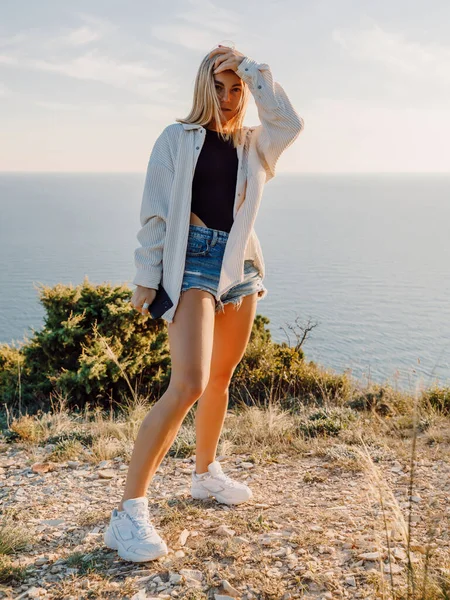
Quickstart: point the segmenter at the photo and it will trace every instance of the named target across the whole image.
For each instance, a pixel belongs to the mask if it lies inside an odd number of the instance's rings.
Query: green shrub
[[[422,400],[428,401],[431,406],[446,415],[450,415],[450,387],[446,387],[440,388],[433,386],[428,390],[424,392]]]
[[[357,415],[351,409],[345,408],[322,408],[313,412],[299,424],[298,429],[302,433],[307,437],[328,436],[337,436],[343,430],[349,427],[349,425],[357,420]]]
[[[132,291],[127,286],[93,285],[86,279],[76,287],[59,284],[53,287],[42,286],[38,296],[46,312],[43,329],[37,331],[17,349],[4,344],[0,345],[0,397],[10,410],[48,411],[54,395],[64,398],[66,407],[71,411],[82,410],[89,405],[109,409],[112,402],[125,404],[130,396],[152,400],[160,397],[170,384],[171,365],[166,322],[162,319],[146,318],[130,306]],[[256,314],[245,354],[235,370],[230,386],[230,408],[238,401],[265,406],[270,402],[279,404],[282,409],[297,413],[303,405],[325,406],[331,404],[357,410],[374,410],[385,415],[395,410],[401,413],[410,410],[411,398],[386,386],[373,385],[362,391],[357,390],[348,373],[335,373],[305,359],[303,348],[273,342],[268,328],[269,318]],[[40,439],[42,433],[31,420],[24,417],[11,428],[9,441],[15,437],[30,440]],[[431,404],[448,414],[450,410],[450,388],[434,389],[424,395]],[[331,433],[343,426],[324,416],[315,423],[311,420],[305,430]],[[55,441],[66,449],[77,440],[73,438]],[[79,439],[85,445],[89,440]],[[5,426],[3,416],[0,425]]]
[[[13,349],[4,343],[0,348],[0,393],[3,400],[9,407],[19,407],[19,397],[22,406],[47,408],[51,393],[59,393],[67,398],[68,407],[84,407],[85,403],[98,404],[108,404],[110,400],[119,401],[125,395],[138,392],[146,396],[159,395],[165,391],[170,378],[170,357],[165,322],[161,319],[153,319],[142,316],[129,304],[132,292],[126,285],[113,287],[106,284],[95,286],[86,279],[76,287],[59,284],[53,287],[42,286],[39,299],[46,311],[44,327],[39,331],[35,331],[30,340],[19,349]],[[130,390],[130,381],[134,382],[135,388]],[[19,365],[21,383],[19,396]]]
[[[256,315],[249,342],[243,358],[235,370],[230,389],[230,398],[236,397],[248,404],[255,402],[265,406],[269,399],[280,403],[284,409],[297,410],[299,404],[311,403],[320,404],[330,400],[339,402],[350,394],[351,382],[347,374],[337,374],[319,367],[313,361],[305,362],[303,349],[291,347],[284,343],[278,344],[271,341],[270,331],[265,329],[265,325],[269,323],[269,318]]]
[[[397,414],[410,414],[414,406],[414,400],[411,396],[404,392],[393,389],[391,385],[372,383],[362,390],[355,389],[352,396],[345,405],[357,411],[371,411],[383,416],[393,416]]]
[[[28,530],[24,527],[11,515],[7,514],[6,516],[2,516],[2,520],[0,526],[0,555],[12,554],[17,551],[22,550],[30,543],[32,542],[32,536]]]
[[[19,398],[23,396],[23,384],[25,365],[25,357],[22,350],[19,348],[12,347],[5,343],[0,343],[0,396],[3,402],[12,405],[15,401],[19,402]]]
[[[8,556],[2,555],[0,553],[0,582],[2,584],[15,582],[19,583],[25,581],[26,577],[30,575],[33,567],[24,567],[20,566],[18,567],[14,566],[11,560]]]
[[[132,308],[129,302],[132,292],[127,286],[93,285],[85,278],[82,284],[76,287],[59,284],[53,287],[41,286],[40,300],[46,311],[44,326],[17,350],[4,345],[0,348],[0,390],[3,400],[10,407],[25,407],[29,410],[48,410],[49,399],[55,394],[64,397],[68,408],[81,410],[88,404],[104,407],[112,401],[118,402],[131,393],[147,397],[159,398],[169,385],[171,366],[166,324],[164,320],[144,317]],[[256,314],[245,355],[235,371],[230,389],[230,405],[237,396],[263,405],[269,398],[295,410],[300,403],[340,397],[346,395],[349,382],[346,376],[323,371],[313,363],[305,363],[303,349],[274,343],[268,328],[269,318]]]

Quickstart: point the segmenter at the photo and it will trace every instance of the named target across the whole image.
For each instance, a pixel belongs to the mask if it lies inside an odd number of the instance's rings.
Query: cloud
[[[108,20],[84,13],[79,13],[75,16],[85,23],[79,27],[71,28],[64,28],[61,33],[51,40],[51,45],[57,45],[59,44],[71,46],[83,46],[105,38],[113,33],[119,28]]]
[[[65,37],[67,44],[75,46],[85,45],[100,39],[102,35],[100,31],[96,31],[91,28],[87,27],[82,27],[69,31]]]
[[[0,55],[0,64],[2,64],[8,66],[14,66],[19,64],[19,60],[16,57],[8,55]]]
[[[162,79],[165,69],[152,69],[142,62],[123,61],[102,55],[98,50],[93,50],[75,58],[63,60],[29,59],[18,59],[7,56],[0,56],[0,63],[10,66],[18,66],[24,68],[57,73],[72,78],[95,81],[148,96],[152,95],[155,91],[167,89],[170,83]]]
[[[201,51],[205,51],[205,49],[212,49],[216,43],[217,37],[206,30],[202,31],[194,27],[181,24],[172,24],[168,25],[159,25],[151,28],[151,33],[154,37],[163,41],[181,46],[190,50]]]
[[[402,32],[388,32],[376,24],[370,28],[355,31],[335,29],[332,33],[332,39],[344,49],[350,57],[357,61],[379,63],[394,74],[417,76],[429,78],[443,79],[450,84],[450,46],[441,45],[434,42],[422,43],[408,40]]]
[[[173,55],[158,44],[152,45],[140,42],[122,33],[118,27],[107,20],[84,13],[80,13],[75,16],[83,22],[80,26],[69,28],[60,28],[51,35],[41,29],[35,29],[8,37],[0,38],[0,47],[4,48],[0,56],[0,64],[7,67],[43,71],[81,80],[98,82],[151,98],[158,91],[177,88],[167,82],[166,71],[162,61],[173,59]],[[155,58],[157,67],[150,66],[148,60]]]
[[[126,103],[77,104],[48,101],[37,101],[35,104],[41,108],[52,112],[65,113],[76,113],[81,114],[84,118],[87,116],[95,117],[96,121],[103,119],[117,118],[129,121],[135,118],[140,120],[161,122],[161,120],[173,120],[179,116],[177,107],[166,104],[158,104],[154,102],[144,103]]]
[[[240,24],[242,17],[237,13],[223,7],[223,5],[217,5],[207,0],[189,0],[190,9],[178,14],[177,17],[186,21],[200,26],[204,29],[211,29],[225,34],[230,31],[239,31],[241,28]]]
[[[1,37],[0,38],[0,48],[3,47],[17,46],[17,45],[21,44],[28,39],[28,35],[22,32],[22,33],[11,35],[13,36]]]
[[[238,36],[242,29],[242,18],[240,14],[206,0],[189,0],[188,9],[176,14],[175,18],[181,21],[180,23],[171,23],[155,25],[151,29],[151,35],[162,41],[181,46],[190,50],[206,52],[205,50],[211,49],[226,38]]]
[[[50,34],[40,29],[32,29],[25,31],[6,37],[0,37],[0,48],[7,48],[14,51],[20,55],[33,53],[34,54],[40,53],[60,47],[69,46],[82,46],[101,39],[117,28],[107,21],[98,19],[91,19],[90,24],[73,28],[65,27],[56,33]],[[83,15],[82,19],[86,20],[86,15]]]
[[[122,52],[125,47],[128,52],[133,52],[141,56],[155,56],[161,59],[168,60],[177,60],[177,57],[169,51],[163,48],[159,44],[153,45],[146,42],[142,42],[134,36],[130,36],[125,33],[125,29],[118,26],[105,19],[87,13],[79,12],[74,15],[86,24],[82,27],[78,28],[74,30],[69,34],[70,40],[75,41],[79,40],[80,44],[86,39],[85,43],[88,43],[89,34],[97,34],[97,40],[102,39],[105,43],[109,41]]]

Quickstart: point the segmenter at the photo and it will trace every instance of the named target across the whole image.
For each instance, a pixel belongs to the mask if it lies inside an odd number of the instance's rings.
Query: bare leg
[[[224,313],[217,313],[215,318],[213,346],[209,382],[204,392],[197,403],[195,419],[196,423],[196,470],[198,474],[206,472],[209,464],[214,461],[221,432],[226,415],[229,397],[229,385],[234,371],[244,355],[250,336],[257,306],[257,293],[244,297],[241,305],[238,310],[231,304],[224,305]]]
[[[195,418],[196,428],[196,470],[197,474],[205,473],[208,469],[208,465],[215,460],[219,440],[226,415],[228,403],[228,386],[224,391],[223,386],[216,386],[212,384],[208,385],[204,393],[198,401]]]
[[[168,325],[168,331],[172,365],[172,372],[169,387],[163,395],[153,406],[142,422],[132,453],[124,491],[118,509],[123,511],[123,502],[128,499],[145,496],[149,485],[159,465],[170,448],[187,413],[205,389],[208,382],[213,340],[214,324],[214,300],[212,295],[202,290],[192,289],[184,292],[181,296],[173,322]]]
[[[193,395],[189,396],[188,391],[173,390],[169,387],[163,395],[153,406],[142,422],[134,446],[127,475],[127,479],[121,501],[118,508],[123,511],[123,500],[145,496],[150,482],[164,457],[169,450],[181,426],[184,419],[190,408],[197,398]]]

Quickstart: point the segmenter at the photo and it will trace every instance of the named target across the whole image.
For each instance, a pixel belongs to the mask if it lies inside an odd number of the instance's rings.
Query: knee
[[[233,372],[224,372],[216,373],[212,372],[209,381],[209,385],[219,390],[224,390],[228,388],[231,382],[231,377],[232,379]]]
[[[197,372],[193,371],[183,376],[181,376],[172,382],[171,380],[170,384],[182,401],[186,401],[187,403],[192,404],[201,397],[208,383],[208,375],[202,372]]]

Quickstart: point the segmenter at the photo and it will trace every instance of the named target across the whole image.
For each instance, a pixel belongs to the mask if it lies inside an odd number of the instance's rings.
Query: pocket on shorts
[[[205,256],[209,251],[209,242],[205,239],[194,237],[190,237],[188,241],[186,253],[187,256]]]

